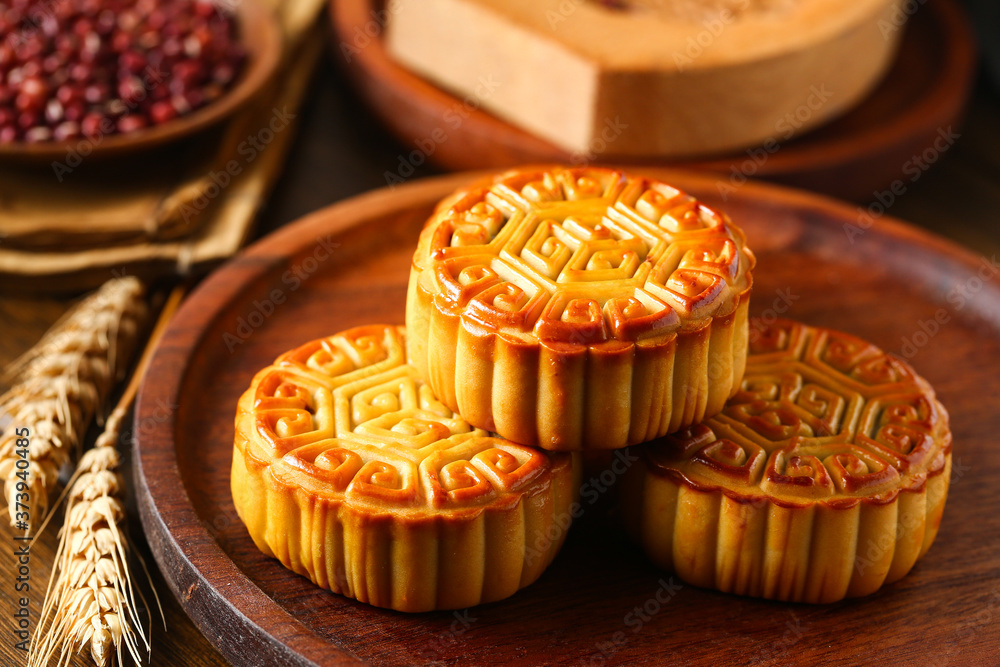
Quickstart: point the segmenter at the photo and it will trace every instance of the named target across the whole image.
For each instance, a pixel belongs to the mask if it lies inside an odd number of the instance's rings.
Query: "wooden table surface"
[[[259,234],[264,234],[311,211],[354,194],[386,185],[386,173],[395,173],[413,149],[396,143],[371,119],[335,68],[327,64],[319,74],[287,169],[259,223]],[[988,257],[1000,252],[1000,139],[1000,96],[983,81],[979,84],[966,121],[955,144],[936,156],[930,169],[914,173],[913,165],[900,164],[900,182],[895,192],[873,193],[872,202],[882,201],[891,215],[918,224]],[[163,601],[169,631],[154,626],[152,664],[200,667],[227,664],[186,616],[161,579],[142,536],[134,505],[130,512],[130,526],[135,540],[154,572],[154,581]],[[64,311],[70,298],[43,298],[1,294],[0,299],[0,366],[28,348]],[[32,612],[36,621],[56,542],[55,530],[50,529],[37,541],[31,558]],[[5,519],[0,524],[0,539],[7,545],[0,549],[0,581],[11,582],[15,565],[11,556],[13,537]],[[4,635],[0,643],[0,665],[23,665],[24,655],[15,650],[4,620]],[[0,591],[0,611],[7,620],[14,610],[13,590],[6,584]],[[410,179],[438,173],[425,163],[416,168]],[[90,665],[90,660],[75,659],[74,665]]]

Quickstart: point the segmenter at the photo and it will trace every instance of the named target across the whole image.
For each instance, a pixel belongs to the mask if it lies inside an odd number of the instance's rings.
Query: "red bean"
[[[132,114],[121,117],[118,121],[117,126],[118,131],[124,134],[138,130],[147,127],[148,124],[145,118],[137,114]]]
[[[175,37],[169,37],[162,42],[161,48],[164,55],[171,58],[179,56],[183,51],[183,46],[180,40]]]
[[[0,0],[0,140],[41,142],[132,131],[169,122],[219,98],[236,82],[245,61],[245,51],[237,40],[235,20],[212,0]],[[33,26],[16,45],[4,38],[25,25]]]
[[[84,82],[90,79],[93,67],[80,63],[75,63],[69,67],[69,76],[71,80],[79,82]]]
[[[194,3],[194,10],[196,15],[205,19],[211,18],[217,13],[215,5],[210,2],[196,0]]]
[[[78,123],[71,121],[67,121],[58,125],[53,132],[53,139],[57,141],[63,141],[80,137],[81,135],[80,125]]]
[[[136,74],[141,72],[147,67],[147,59],[141,54],[132,50],[127,50],[119,56],[119,65],[120,69]]]
[[[10,70],[7,76],[7,84],[17,89],[24,80],[25,76],[21,67],[17,67]]]
[[[49,88],[46,82],[40,76],[29,76],[22,81],[19,87],[19,92],[16,98],[15,105],[17,109],[23,112],[28,111],[39,111],[44,107],[49,94]]]
[[[111,40],[112,49],[116,52],[120,53],[125,51],[132,47],[132,36],[130,32],[120,30],[120,31],[113,32]]]
[[[97,137],[102,135],[102,131],[101,126],[105,119],[105,116],[95,113],[85,115],[81,123],[81,132],[84,136],[92,138]]]
[[[177,117],[178,113],[173,104],[167,100],[154,102],[150,109],[150,117],[154,124],[163,124]]]
[[[0,44],[0,67],[5,69],[13,65],[16,60],[16,54],[14,48],[4,39]],[[4,30],[2,34],[8,34]]]
[[[50,76],[63,68],[67,59],[64,54],[57,52],[45,57],[42,63],[42,68],[43,72]]]
[[[183,89],[190,88],[201,82],[204,77],[204,68],[202,64],[195,60],[187,60],[177,63],[172,69],[172,73],[175,81],[179,81]]]
[[[236,74],[235,67],[227,63],[218,64],[213,71],[212,78],[218,85],[226,86],[234,80]]]
[[[82,38],[94,31],[94,21],[86,16],[82,16],[73,23],[72,30],[78,37]]]
[[[183,95],[173,95],[170,100],[171,104],[176,111],[178,115],[185,115],[193,110],[191,106]]]
[[[104,9],[97,18],[96,27],[97,32],[102,36],[106,36],[111,34],[117,22],[117,18],[112,10],[108,9]]]
[[[55,37],[55,50],[58,52],[68,56],[78,50],[80,43],[78,39],[75,35],[66,33],[61,33]]]
[[[137,76],[130,75],[119,82],[117,89],[118,94],[126,104],[133,105],[146,97],[146,91],[143,82]]]
[[[25,132],[25,141],[29,143],[37,143],[50,141],[52,138],[52,131],[50,128],[43,126],[35,126]]]
[[[107,100],[110,92],[110,86],[103,82],[89,84],[83,91],[83,98],[87,103],[95,105]]]
[[[149,96],[152,101],[168,100],[171,95],[170,87],[165,83],[161,82],[154,85],[150,91]]]
[[[74,101],[65,105],[64,106],[64,116],[67,121],[79,122],[84,117],[85,111],[85,105],[80,101]]]
[[[64,105],[64,106],[74,101],[82,99],[83,95],[80,90],[80,89],[70,84],[62,84],[56,91],[56,99]]]
[[[17,125],[21,130],[26,130],[39,124],[40,117],[37,112],[23,112],[18,116]]]
[[[199,108],[205,104],[206,100],[203,90],[198,88],[192,88],[184,93],[184,98],[191,109],[195,109]]]
[[[52,125],[58,124],[64,117],[64,107],[57,99],[53,98],[46,103],[45,112],[45,118],[48,123]]]

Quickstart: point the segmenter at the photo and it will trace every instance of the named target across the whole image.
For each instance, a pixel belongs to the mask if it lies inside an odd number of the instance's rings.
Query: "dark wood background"
[[[356,193],[386,185],[386,172],[396,172],[400,160],[414,148],[394,143],[370,117],[333,65],[327,65],[318,75],[287,170],[260,220],[259,233],[264,234],[316,209]],[[950,238],[987,257],[1000,251],[1000,99],[996,93],[980,82],[958,142],[915,182],[906,181],[904,194],[896,196],[888,212]],[[0,365],[28,348],[65,309],[72,296],[44,298],[5,294],[0,297]],[[226,663],[192,624],[154,570],[154,579],[166,609],[169,632],[154,627],[152,664],[206,666]],[[32,612],[36,620],[55,544],[55,532],[49,529],[36,544],[32,559]],[[0,640],[0,664],[23,665],[23,655],[16,652],[7,630],[15,602],[11,587],[5,584],[0,590],[3,636]],[[0,522],[0,581],[10,582],[15,565],[10,555],[14,542],[5,521]],[[129,518],[141,552],[146,548],[134,510]],[[881,642],[875,627],[870,637],[846,637],[849,642]],[[430,165],[419,166],[412,178],[437,173]],[[928,664],[934,664],[934,647],[928,647]],[[75,660],[74,665],[90,664],[88,660]],[[995,405],[996,397],[984,397]],[[939,613],[929,608],[925,614]],[[146,550],[147,562],[153,562]]]

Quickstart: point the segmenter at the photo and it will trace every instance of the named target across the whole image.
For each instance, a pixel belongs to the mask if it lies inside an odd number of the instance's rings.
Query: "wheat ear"
[[[28,667],[44,667],[57,655],[59,665],[68,665],[73,655],[88,647],[95,664],[103,667],[111,664],[114,655],[121,665],[123,645],[137,664],[142,664],[140,649],[150,650],[150,643],[137,615],[136,592],[128,561],[130,546],[125,527],[124,485],[119,470],[121,456],[115,446],[122,440],[121,428],[159,338],[180,302],[184,292],[178,287],[171,295],[164,307],[133,375],[93,448],[83,454],[69,486],[64,524],[38,626],[39,630],[31,645],[28,658]]]
[[[91,422],[124,369],[125,363],[136,345],[147,310],[144,300],[145,290],[138,278],[126,277],[111,280],[81,302],[65,316],[30,350],[7,369],[6,379],[15,381],[14,386],[0,398],[0,429],[0,474],[11,524],[26,532],[31,530],[31,519],[47,515],[49,494],[55,485],[61,468],[79,452],[79,445]],[[29,431],[27,480],[18,477],[17,431],[26,427]],[[27,481],[31,512],[27,521],[16,521],[16,486],[18,481]]]

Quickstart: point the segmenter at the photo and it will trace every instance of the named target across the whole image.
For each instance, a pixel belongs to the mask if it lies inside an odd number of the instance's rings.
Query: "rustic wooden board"
[[[952,490],[937,543],[906,578],[869,598],[824,606],[791,605],[725,595],[684,585],[652,567],[625,537],[604,501],[590,504],[555,562],[537,583],[507,600],[465,611],[409,615],[376,609],[319,589],[257,551],[236,515],[230,497],[229,482],[235,403],[257,369],[301,342],[366,322],[402,323],[409,261],[421,225],[437,199],[476,176],[464,173],[373,192],[325,209],[264,239],[214,273],[190,297],[165,336],[142,389],[137,410],[136,491],[147,539],[174,594],[216,647],[235,664],[610,664],[663,663],[744,665],[809,664],[990,664],[1000,646],[1000,490],[995,481],[1000,469],[1000,410],[1000,270],[983,258],[905,224],[884,219],[858,226],[857,209],[803,193],[748,182],[723,207],[746,231],[759,259],[751,308],[756,314],[780,314],[862,335],[890,351],[903,352],[937,388],[952,417],[955,442]],[[658,175],[720,206],[713,176],[657,171]]]
[[[853,200],[869,200],[877,189],[885,189],[893,180],[913,175],[902,172],[907,161],[932,146],[940,131],[959,123],[968,98],[977,60],[973,36],[958,0],[930,0],[910,16],[896,62],[874,93],[857,107],[827,125],[789,141],[784,135],[787,128],[778,117],[769,149],[686,161],[648,160],[649,165],[704,169],[731,175],[737,182],[750,175]],[[332,49],[334,60],[344,68],[358,91],[386,127],[409,147],[433,146],[426,158],[444,168],[454,170],[508,167],[523,163],[584,161],[614,164],[637,160],[615,155],[613,142],[589,155],[573,155],[462,100],[404,68],[389,57],[384,44],[384,23],[393,19],[384,0],[336,0],[330,9],[336,41]]]

